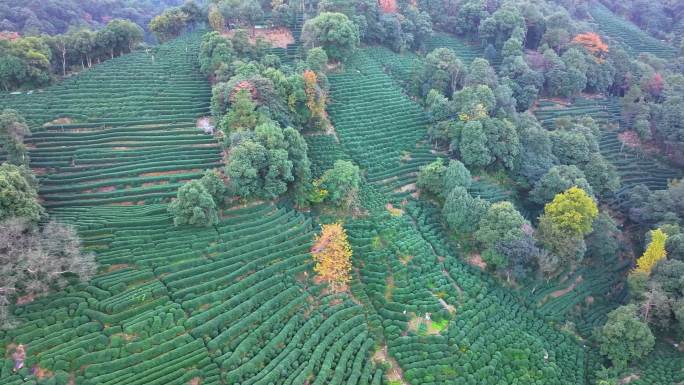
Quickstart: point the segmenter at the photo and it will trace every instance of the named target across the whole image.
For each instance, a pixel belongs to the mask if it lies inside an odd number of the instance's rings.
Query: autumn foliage
[[[396,0],[378,0],[378,4],[383,13],[396,13],[397,11],[397,5]]]
[[[607,44],[603,42],[601,38],[597,33],[591,32],[586,32],[575,36],[572,41],[573,42],[581,45],[595,57],[598,61],[602,61],[605,54],[609,52],[609,48]]]
[[[667,253],[665,247],[667,236],[660,228],[655,230],[651,231],[651,241],[644,253],[637,261],[637,266],[634,271],[649,274],[658,261],[666,257]]]
[[[327,281],[332,289],[336,291],[343,290],[350,279],[352,250],[343,227],[340,223],[329,224],[323,225],[321,233],[315,238],[311,253],[315,263],[314,270],[322,280]]]
[[[307,70],[303,72],[304,87],[307,98],[306,104],[310,112],[311,119],[311,123],[314,127],[321,128],[325,121],[325,115],[326,95],[321,90],[317,83],[318,80],[315,71]]]

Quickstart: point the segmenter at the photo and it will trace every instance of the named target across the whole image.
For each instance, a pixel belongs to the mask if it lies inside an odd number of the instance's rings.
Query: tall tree
[[[355,50],[359,43],[359,32],[358,27],[343,14],[339,13],[323,12],[314,18],[307,20],[303,27],[302,38],[307,47],[311,48],[320,46],[325,50],[329,58],[336,60],[344,60]]]
[[[351,279],[351,274],[352,264],[351,260],[352,254],[352,249],[347,238],[346,231],[340,223],[322,224],[321,233],[315,237],[311,253],[315,263],[314,270],[322,280],[327,281],[334,291],[339,291],[343,290]]]
[[[640,320],[637,315],[637,306],[633,304],[619,307],[608,314],[608,319],[605,324],[596,334],[596,338],[600,345],[600,352],[611,360],[616,367],[623,368],[631,361],[645,356],[652,350],[655,344],[655,339],[647,324]]]
[[[177,196],[168,206],[168,211],[173,217],[175,226],[188,224],[194,226],[211,226],[218,223],[218,214],[215,201],[211,194],[206,188],[202,182],[198,180],[193,180],[186,183],[178,189]]]
[[[655,229],[650,232],[651,240],[643,254],[637,261],[637,266],[633,271],[649,274],[658,262],[666,257],[667,253],[665,247],[667,236],[661,229]]]
[[[36,222],[43,216],[44,211],[38,201],[37,187],[37,183],[33,175],[30,170],[23,166],[18,166],[4,162],[0,167],[0,220],[4,220],[12,217],[24,218],[30,221]]]
[[[480,220],[487,210],[488,203],[480,198],[473,198],[464,187],[457,186],[450,191],[446,197],[442,212],[445,219],[450,228],[455,231],[461,233],[470,233],[475,231]]]
[[[16,165],[28,165],[29,160],[27,150],[24,141],[25,136],[30,135],[30,130],[24,118],[15,110],[7,109],[0,112],[0,146],[7,152],[8,161]]]

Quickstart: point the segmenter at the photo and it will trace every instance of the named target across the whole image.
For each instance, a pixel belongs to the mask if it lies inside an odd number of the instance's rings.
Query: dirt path
[[[398,381],[401,385],[408,385],[408,383],[404,380],[403,376],[403,372],[398,363],[393,357],[389,356],[388,352],[387,345],[383,345],[383,347],[374,353],[373,360],[377,363],[385,363],[389,364],[390,368],[386,373],[387,378],[390,382],[394,381]]]

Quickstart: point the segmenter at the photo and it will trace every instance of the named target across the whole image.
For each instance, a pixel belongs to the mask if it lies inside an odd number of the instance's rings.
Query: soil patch
[[[638,134],[634,131],[630,130],[629,131],[625,131],[618,134],[618,138],[621,143],[626,146],[630,148],[636,148],[641,146],[641,141]]]
[[[67,124],[71,124],[73,123],[73,119],[68,117],[61,117],[63,118],[58,118],[44,124],[44,127],[53,126],[57,126]]]
[[[558,290],[551,293],[550,296],[554,298],[557,298],[564,295],[573,290],[577,285],[578,284],[582,282],[583,280],[582,276],[580,274],[570,286],[564,289]]]
[[[397,217],[403,215],[404,211],[403,210],[399,208],[395,208],[392,204],[393,203],[387,203],[386,208],[387,210],[392,216]]]
[[[284,27],[278,27],[274,28],[256,28],[248,32],[250,44],[255,44],[257,39],[260,38],[266,41],[276,48],[287,48],[288,44],[294,44],[295,40],[290,30]],[[235,34],[235,30],[224,32],[223,36],[230,38]]]
[[[475,253],[471,254],[467,261],[470,264],[474,266],[478,267],[483,270],[485,270],[487,266],[486,262],[484,261],[479,253]]]
[[[623,378],[619,381],[619,384],[628,384],[632,382],[640,379],[640,376],[637,374],[632,374]]]
[[[158,172],[143,173],[138,176],[143,177],[150,177],[166,175],[171,175],[184,173],[189,172],[195,172],[199,170],[197,169],[193,169],[189,170],[174,170]]]
[[[206,134],[213,134],[215,131],[215,125],[212,118],[210,117],[202,117],[196,120],[196,127],[200,129]]]
[[[410,183],[394,190],[395,193],[402,193],[412,191],[417,191],[417,188],[415,183]]]
[[[402,385],[407,385],[403,378],[403,373],[396,360],[389,356],[386,345],[383,345],[383,347],[374,353],[372,359],[376,364],[387,363],[390,367],[385,374],[386,374],[387,378],[390,383],[397,382]]]

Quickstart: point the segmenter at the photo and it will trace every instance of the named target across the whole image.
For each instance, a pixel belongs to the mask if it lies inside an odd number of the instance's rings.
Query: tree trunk
[[[62,50],[62,58],[63,72],[63,76],[66,76],[66,61],[65,57],[66,53],[66,50]]]

